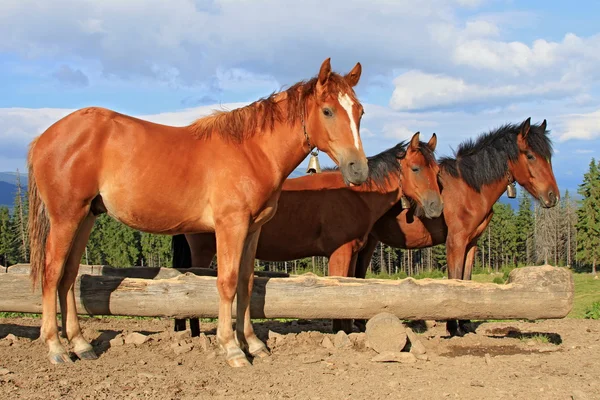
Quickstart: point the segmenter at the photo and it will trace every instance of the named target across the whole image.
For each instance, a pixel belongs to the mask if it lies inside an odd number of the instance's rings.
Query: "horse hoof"
[[[73,363],[73,361],[69,355],[68,353],[56,353],[52,354],[49,354],[49,359],[51,363],[55,365],[60,364]]]
[[[93,349],[91,349],[82,351],[76,353],[79,359],[84,360],[95,360],[99,358]]]
[[[234,368],[247,367],[252,365],[250,363],[245,356],[242,357],[237,357],[230,359],[227,360],[227,361],[229,365],[230,366]]]
[[[265,358],[270,356],[271,355],[267,348],[266,347],[262,347],[250,353],[254,358]]]

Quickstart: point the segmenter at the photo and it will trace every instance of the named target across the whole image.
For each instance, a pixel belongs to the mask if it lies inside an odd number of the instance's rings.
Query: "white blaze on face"
[[[352,108],[354,103],[350,97],[347,93],[343,94],[340,92],[338,96],[338,100],[340,104],[348,114],[350,122],[351,130],[353,134],[355,147],[359,150],[359,137],[357,125],[355,120],[353,116]]]

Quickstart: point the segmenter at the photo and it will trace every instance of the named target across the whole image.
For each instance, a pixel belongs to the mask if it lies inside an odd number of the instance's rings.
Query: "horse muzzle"
[[[557,194],[552,190],[549,190],[548,192],[544,194],[540,194],[539,198],[540,202],[544,208],[551,208],[555,206],[558,202],[559,198]]]
[[[368,177],[369,171],[368,164],[366,158],[353,158],[349,160],[343,160],[340,163],[340,170],[346,184],[360,185],[366,181]]]
[[[437,218],[442,214],[443,210],[443,201],[440,195],[434,194],[428,196],[423,199],[422,203],[422,207],[426,217],[429,218]]]

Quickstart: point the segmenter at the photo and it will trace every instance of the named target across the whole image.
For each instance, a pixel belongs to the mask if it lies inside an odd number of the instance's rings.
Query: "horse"
[[[269,261],[287,261],[312,256],[329,256],[329,275],[347,276],[350,270],[353,275],[357,256],[375,222],[392,206],[406,196],[421,206],[426,218],[434,218],[441,214],[443,206],[437,179],[439,168],[433,156],[438,139],[434,133],[428,143],[420,142],[418,132],[412,136],[408,145],[403,142],[368,159],[369,177],[366,183],[359,187],[345,187],[340,171],[329,171],[286,180],[279,201],[277,212],[271,220],[263,226],[258,242],[256,255],[258,259]],[[172,240],[173,266],[178,268],[209,267],[218,246],[218,241],[212,233],[173,236]],[[351,324],[346,320],[334,320],[333,329],[351,331]],[[199,319],[190,319],[190,328],[194,336],[199,334]],[[185,330],[185,320],[175,320],[175,330]]]
[[[468,140],[459,145],[454,157],[445,157],[440,160],[440,176],[444,209],[442,216],[432,219],[424,219],[415,214],[415,208],[405,209],[395,206],[376,222],[363,249],[359,253],[355,277],[364,278],[378,241],[395,248],[412,249],[423,248],[446,243],[448,278],[470,280],[476,249],[477,240],[487,227],[493,215],[493,206],[509,185],[515,181],[522,186],[546,208],[554,207],[559,199],[559,191],[551,164],[552,144],[546,129],[546,119],[539,125],[531,125],[529,118],[520,124],[506,124],[493,131],[481,135],[475,140]],[[472,330],[468,320],[458,321],[447,321],[446,327],[451,336],[462,336]]]
[[[251,366],[244,351],[255,357],[269,356],[267,348],[255,335],[250,318],[249,306],[253,282],[253,261],[261,226],[274,215],[283,181],[315,147],[327,153],[339,167],[345,185],[361,185],[368,177],[368,167],[359,132],[363,108],[353,89],[358,84],[362,69],[360,62],[345,76],[332,72],[329,58],[322,63],[317,76],[232,111],[217,111],[184,127],[161,125],[97,107],[80,109],[59,120],[32,141],[28,154],[30,215],[29,220],[29,235],[31,243],[31,277],[33,290],[41,280],[42,294],[42,319],[40,336],[49,348],[48,358],[52,364],[72,362],[59,338],[56,317],[57,289],[61,307],[63,334],[73,346],[75,354],[82,360],[98,358],[93,348],[82,336],[75,305],[74,286],[82,254],[97,215],[106,213],[133,229],[145,232],[170,235],[183,233],[214,232],[218,239],[219,272],[217,279],[219,302],[217,338],[228,364],[233,367]],[[237,292],[236,333],[232,328],[232,301]]]

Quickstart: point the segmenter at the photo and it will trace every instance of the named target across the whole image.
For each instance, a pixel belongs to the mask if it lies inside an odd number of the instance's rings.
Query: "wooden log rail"
[[[403,319],[551,319],[564,317],[572,310],[574,293],[573,277],[568,269],[549,266],[519,268],[512,271],[507,284],[502,285],[453,280],[415,279],[391,280],[330,277],[322,278],[309,274],[284,278],[256,277],[251,306],[252,318],[277,318],[336,319],[369,318],[381,312],[389,312]],[[179,318],[202,317],[214,318],[218,316],[218,294],[215,277],[180,273],[174,277],[168,277],[170,267],[157,272],[153,279],[146,279],[94,274],[81,274],[76,281],[76,300],[79,313],[91,315],[118,315]],[[34,313],[41,313],[41,295],[39,289],[33,294],[26,268],[20,266],[0,275],[0,311]],[[115,270],[104,267],[103,272]],[[165,279],[155,279],[161,275]]]

